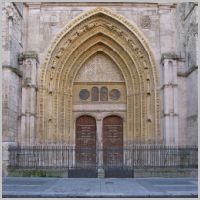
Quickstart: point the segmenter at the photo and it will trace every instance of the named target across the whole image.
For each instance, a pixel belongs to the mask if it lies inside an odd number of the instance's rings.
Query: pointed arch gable
[[[74,30],[82,23],[93,17],[100,15],[100,16],[104,16],[104,18],[109,18],[119,23],[123,26],[127,28],[138,40],[144,48],[148,55],[148,57],[155,72],[156,82],[159,83],[159,76],[157,72],[158,68],[156,67],[156,63],[154,58],[147,41],[143,33],[142,33],[134,22],[130,22],[122,16],[116,13],[115,13],[109,9],[104,7],[97,7],[97,8],[84,12],[68,23],[52,40],[52,41],[47,50],[44,62],[41,68],[40,77],[40,82],[41,86],[44,79],[47,68],[51,66],[51,62],[54,57],[53,54],[59,53],[58,52],[58,48],[61,52],[63,48],[59,49],[58,47],[62,40],[66,38],[68,38],[70,42],[76,37],[78,37],[79,33],[73,35],[71,32]],[[131,42],[131,39],[127,38],[127,42]],[[91,24],[90,26],[95,26],[95,24]],[[124,32],[120,31],[122,32],[118,34],[122,34]],[[67,37],[71,36],[71,39]],[[112,25],[109,27],[112,28]],[[65,49],[67,46],[66,44]]]
[[[137,142],[157,142],[161,140],[160,127],[159,119],[160,115],[159,78],[159,73],[155,63],[155,60],[151,52],[148,44],[143,35],[136,26],[129,22],[123,17],[115,13],[108,9],[102,8],[96,8],[80,15],[63,28],[53,41],[49,48],[43,65],[40,72],[38,99],[39,128],[38,132],[42,133],[40,139],[43,140],[48,136],[47,132],[46,121],[48,121],[48,115],[54,115],[54,131],[57,136],[58,141],[65,139],[69,141],[72,123],[71,119],[72,107],[73,83],[77,73],[83,64],[89,57],[97,52],[103,52],[115,62],[123,74],[127,89],[127,139]],[[53,113],[48,112],[48,102],[53,102]],[[49,87],[53,87],[53,95],[49,96]],[[150,125],[148,120],[149,116],[152,120]]]

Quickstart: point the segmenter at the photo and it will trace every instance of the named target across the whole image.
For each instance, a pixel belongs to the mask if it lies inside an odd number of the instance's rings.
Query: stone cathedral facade
[[[65,144],[77,147],[85,147],[90,146],[95,148],[120,147],[136,144],[197,145],[197,123],[198,119],[197,94],[197,40],[197,3],[182,3],[178,4],[168,3],[63,3],[10,3],[3,3],[2,14],[2,62],[3,138],[3,161],[4,165],[9,160],[7,149],[9,145]]]

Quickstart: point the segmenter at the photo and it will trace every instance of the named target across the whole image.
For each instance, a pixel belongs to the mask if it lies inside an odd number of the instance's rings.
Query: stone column
[[[103,143],[102,138],[103,140],[102,136],[103,138],[102,133],[102,119],[98,119],[97,117],[97,123],[96,121],[97,125],[97,149],[100,150],[101,150],[98,155],[98,162],[99,160],[98,165],[98,167],[102,167],[103,163],[103,153],[102,155],[103,151],[102,153],[103,147]]]
[[[23,71],[22,92],[22,102],[21,123],[21,141],[20,139],[21,144],[25,145],[34,144],[36,136],[36,112],[37,108],[36,104],[37,90],[37,78],[38,60],[37,53],[32,51],[28,51],[30,52],[26,52],[22,53],[19,57],[19,59],[21,66],[21,70]]]
[[[177,94],[178,90],[177,77],[177,59],[176,55],[172,54],[163,54],[162,57],[162,68],[163,78],[162,82],[163,98],[163,103],[162,107],[163,107],[162,113],[163,123],[163,129],[164,133],[165,143],[169,145],[178,144],[178,101]]]
[[[103,134],[102,130],[103,130],[102,124],[103,122],[101,118],[97,118],[97,123],[96,121],[97,125],[97,146],[98,152],[97,150],[98,156],[97,154],[98,158],[98,176],[99,178],[103,178],[104,177],[103,162]]]

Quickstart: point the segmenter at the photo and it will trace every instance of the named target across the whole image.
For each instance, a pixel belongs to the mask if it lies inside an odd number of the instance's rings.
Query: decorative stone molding
[[[167,53],[163,53],[161,56],[161,63],[166,59],[178,60],[180,58],[173,52],[169,52]]]
[[[37,114],[35,113],[27,112],[27,114],[31,115],[29,116],[37,117]]]
[[[178,71],[177,76],[183,77],[187,77],[194,71],[198,69],[198,66],[194,66],[190,68],[186,71],[184,72],[179,72]]]
[[[38,57],[38,56],[37,52],[33,51],[26,51],[28,52],[24,52],[20,54],[19,53],[18,60],[20,63],[24,60],[30,58],[36,59],[37,61],[38,62],[39,62]]]
[[[174,83],[170,83],[168,84],[162,84],[164,85],[160,88],[163,89],[166,87],[177,87],[179,85]]]
[[[126,124],[127,128],[125,140],[133,140],[143,142],[150,141],[153,143],[156,141],[161,141],[160,124],[160,112],[159,79],[159,71],[154,58],[147,42],[142,33],[133,25],[123,17],[107,9],[99,7],[82,14],[70,22],[55,38],[49,48],[44,62],[39,72],[38,109],[39,118],[38,119],[38,141],[50,141],[52,137],[58,142],[62,141],[67,143],[72,136],[73,132],[72,107],[73,86],[76,76],[80,69],[87,60],[97,52],[103,53],[115,62],[121,72],[125,82],[127,90],[127,103]],[[49,114],[55,117],[55,125],[52,129],[53,136],[48,132],[49,128],[47,123]],[[151,126],[149,126],[146,120],[149,113],[151,113]],[[151,88],[151,94],[146,99],[146,93]],[[147,70],[150,75],[146,78]],[[50,98],[49,91],[53,91]],[[66,90],[68,95],[63,95]]]
[[[178,113],[173,113],[169,112],[171,113],[163,113],[163,117],[168,116],[179,116]]]

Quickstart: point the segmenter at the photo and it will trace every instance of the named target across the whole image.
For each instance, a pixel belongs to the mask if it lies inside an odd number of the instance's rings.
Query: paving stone
[[[100,178],[102,179],[94,178],[89,179],[87,178],[27,178],[22,178],[12,177],[14,178],[8,177],[10,178],[3,178],[3,196],[6,197],[171,197],[169,196],[178,197],[192,197],[197,196],[197,190],[198,192],[197,183],[197,179],[191,178],[174,179],[166,178],[158,178],[154,179],[148,178],[133,179],[107,178]],[[173,182],[173,185],[168,184]],[[151,182],[152,184],[148,184]],[[160,185],[160,181],[162,184]]]

